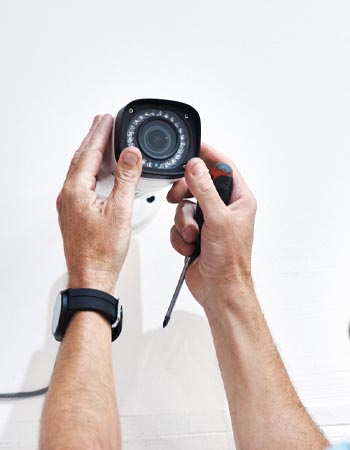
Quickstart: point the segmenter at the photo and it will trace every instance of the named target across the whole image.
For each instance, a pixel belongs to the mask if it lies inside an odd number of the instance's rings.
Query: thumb
[[[203,160],[199,158],[193,158],[187,163],[185,173],[185,179],[189,189],[197,200],[202,210],[205,222],[216,222],[220,211],[224,211],[226,208],[218,193],[210,175],[208,169]]]
[[[141,152],[135,147],[128,147],[121,152],[117,165],[115,173],[115,180],[113,189],[108,199],[108,203],[111,208],[118,216],[131,217],[134,197],[137,184],[141,175],[142,167],[142,159]]]

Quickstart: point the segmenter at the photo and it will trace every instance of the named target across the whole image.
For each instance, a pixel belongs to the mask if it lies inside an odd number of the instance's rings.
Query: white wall
[[[303,401],[331,438],[350,438],[350,362],[347,330],[349,319],[349,176],[350,62],[349,2],[345,0],[241,1],[190,2],[138,1],[0,1],[0,55],[1,205],[0,240],[1,246],[0,359],[0,392],[39,388],[48,382],[57,347],[49,332],[51,309],[54,297],[65,282],[65,266],[54,204],[70,159],[96,113],[115,112],[131,99],[150,96],[180,100],[194,105],[202,115],[203,139],[232,156],[246,177],[259,202],[254,253],[254,269],[256,285],[268,322]],[[151,226],[136,236],[117,290],[126,308],[125,332],[113,349],[126,449],[221,449],[233,448],[221,383],[206,322],[194,301],[184,288],[172,323],[164,332],[160,326],[181,269],[182,259],[173,252],[167,239],[175,208],[164,203]],[[36,449],[36,436],[42,399],[0,403],[0,439],[2,448]]]

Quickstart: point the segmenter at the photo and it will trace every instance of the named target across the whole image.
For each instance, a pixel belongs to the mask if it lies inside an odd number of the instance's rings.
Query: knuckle
[[[76,162],[76,161],[79,157],[81,153],[82,149],[80,148],[78,148],[75,152],[72,159],[72,162]]]
[[[181,233],[185,242],[190,244],[194,242],[198,236],[198,231],[196,227],[193,223],[185,223],[182,229],[182,233]]]
[[[178,220],[182,219],[182,218],[184,214],[184,210],[186,203],[183,199],[180,203],[179,202],[176,208],[175,215],[175,216]]]
[[[76,150],[71,160],[71,162],[70,167],[73,168],[77,165],[78,160],[81,153],[81,149],[80,148]]]
[[[213,190],[214,189],[214,185],[210,177],[208,176],[204,177],[203,177],[200,188],[203,193],[207,193]]]
[[[249,196],[247,199],[248,206],[249,208],[252,213],[255,213],[257,209],[257,202],[253,194],[251,192]]]
[[[175,227],[176,226],[173,226],[170,231],[170,239],[172,247],[179,253],[184,256],[188,256],[192,253],[192,249],[189,245],[184,242],[182,238],[179,234]]]
[[[177,217],[181,212],[183,206],[182,204],[182,200],[181,202],[177,204],[175,211],[175,216]]]
[[[174,220],[177,230],[181,231],[182,229],[193,222],[194,207],[194,203],[187,201],[189,200],[183,200],[182,202],[177,205],[175,216],[175,220]]]
[[[168,193],[167,196],[167,201],[170,203],[177,203],[177,198],[176,194],[172,188]]]
[[[56,201],[56,205],[57,211],[60,207],[62,202],[62,190],[61,190],[58,195]]]
[[[117,170],[116,175],[117,179],[124,183],[134,185],[138,179],[136,174],[133,171],[127,170],[123,168],[119,168],[119,170]]]
[[[178,216],[180,215],[176,215],[174,219],[174,225],[177,230],[181,229],[182,225],[182,219]]]
[[[177,230],[175,226],[174,225],[171,229],[170,238],[171,238],[171,242],[175,248],[179,246],[179,235]]]
[[[60,194],[60,201],[62,204],[62,201],[72,198],[75,194],[75,190],[71,182],[66,182],[63,187]]]
[[[175,226],[173,226],[170,231],[170,240],[171,244],[176,251],[177,249],[177,236]]]
[[[253,196],[253,209],[255,213],[257,210],[258,205],[257,202],[256,198]]]
[[[190,211],[194,211],[195,207],[196,207],[196,203],[193,202],[193,201],[186,199],[187,200],[183,200],[183,206],[185,210]]]

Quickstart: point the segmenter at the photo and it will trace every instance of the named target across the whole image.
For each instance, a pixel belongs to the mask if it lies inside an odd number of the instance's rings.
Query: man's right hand
[[[186,198],[195,197],[202,209],[204,217],[204,223],[201,236],[201,255],[189,266],[186,276],[186,282],[192,294],[205,309],[214,312],[221,305],[229,302],[231,307],[235,297],[234,293],[252,289],[251,266],[251,257],[256,209],[256,201],[241,175],[231,160],[207,145],[202,144],[200,154],[201,159],[194,158],[188,162],[185,172],[185,178],[174,184],[168,195],[168,201],[172,203],[178,203],[175,219],[175,223],[171,230],[171,242],[176,251],[185,256],[190,256],[194,250],[194,242],[198,235],[198,226],[194,219],[196,204]],[[229,206],[226,206],[219,197],[208,170],[218,162],[227,163],[233,170],[233,181],[234,187]]]
[[[171,231],[171,240],[175,249],[183,255],[191,255],[194,249],[193,242],[199,233],[194,218],[195,205],[184,198],[195,196],[203,210],[204,218],[201,240],[201,255],[189,266],[186,276],[187,284],[193,295],[204,308],[208,319],[229,406],[236,448],[253,450],[262,449],[278,450],[282,449],[324,449],[330,444],[308,414],[295,391],[272,338],[255,294],[251,276],[251,255],[256,207],[255,199],[232,161],[204,144],[200,155],[203,161],[195,157],[186,166],[185,180],[180,180],[168,194],[168,201],[179,203],[175,218],[175,225]],[[234,186],[230,204],[226,206],[221,200],[207,170],[220,161],[232,166]]]

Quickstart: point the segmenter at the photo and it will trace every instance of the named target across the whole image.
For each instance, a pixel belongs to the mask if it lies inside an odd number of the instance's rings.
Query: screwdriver
[[[185,263],[172,298],[163,322],[163,328],[165,328],[170,320],[171,316],[173,310],[183,284],[188,267],[199,255],[201,250],[201,231],[204,221],[203,213],[198,203],[197,204],[194,217],[199,227],[199,235],[194,243],[195,249],[192,255],[185,258]],[[210,171],[210,175],[222,201],[227,205],[229,204],[233,188],[232,168],[225,163],[216,163]]]

